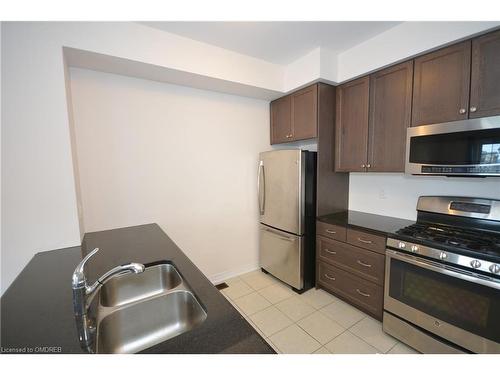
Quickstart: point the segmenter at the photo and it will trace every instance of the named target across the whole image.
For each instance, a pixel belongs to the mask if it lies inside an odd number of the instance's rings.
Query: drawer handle
[[[328,275],[326,272],[324,275],[327,279],[334,281],[336,280],[336,278]]]
[[[326,229],[326,232],[332,234],[336,234],[336,231],[330,229]]]
[[[373,265],[365,263],[360,260],[357,260],[357,263],[362,266],[369,268],[373,267],[371,266]]]
[[[360,289],[356,289],[357,293],[362,296],[366,297],[370,297],[370,294],[362,292]]]
[[[325,248],[324,251],[326,251],[328,253],[335,255],[337,254],[336,251],[333,251]]]
[[[359,237],[358,236],[358,241],[359,241],[366,244],[373,244],[373,242],[369,240],[365,240]]]

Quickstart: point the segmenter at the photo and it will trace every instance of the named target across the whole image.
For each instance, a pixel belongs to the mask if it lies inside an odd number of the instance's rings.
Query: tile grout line
[[[276,334],[294,325],[295,325],[304,332],[310,337],[322,346],[320,347],[325,346],[296,323],[301,320],[302,320],[315,313],[315,312],[319,312],[340,326],[345,329],[341,333],[328,342],[329,343],[341,334],[348,330],[345,328],[338,322],[328,316],[320,310],[334,303],[335,302],[331,302],[319,308],[317,308],[311,304],[306,301],[302,301],[309,306],[314,309],[314,311],[306,315],[295,322],[278,307],[276,305],[282,302],[295,297],[296,299],[298,296],[292,295],[289,297],[280,301],[273,303],[260,293],[258,291],[267,287],[265,287],[255,291],[262,297],[271,304],[271,305],[256,312],[252,314],[248,315],[241,311],[239,307],[232,303],[237,309],[244,317],[247,321],[250,320],[254,326],[256,324],[251,320],[251,316],[254,315],[271,307],[274,307],[292,321],[292,324],[288,325],[285,327],[273,333],[271,336]],[[261,337],[270,339],[270,336],[266,336],[259,328],[259,333],[262,333]],[[250,294],[251,293],[235,298],[238,299]],[[228,296],[231,302],[236,302],[232,298]]]
[[[268,337],[264,335],[264,334],[256,325],[251,319],[250,316],[249,316],[242,311],[235,305],[234,301],[229,298],[227,298],[228,300],[242,316],[256,331],[274,350],[280,353],[282,352],[278,350],[278,348],[273,344],[275,343],[269,342],[272,340],[268,340]]]
[[[358,309],[355,309],[363,313],[364,317],[353,324],[346,328],[336,320],[321,310],[335,303],[335,300],[325,305],[318,308],[310,303],[305,298],[302,302],[310,307],[314,310],[295,321],[276,305],[293,298],[300,298],[301,295],[295,295],[293,294],[286,298],[274,303],[265,297],[260,291],[274,285],[281,285],[278,280],[271,280],[271,283],[261,288],[255,289],[239,275],[231,279],[244,283],[251,291],[235,298],[234,299],[223,293],[226,298],[242,316],[273,349],[278,353],[282,353],[271,340],[271,336],[275,335],[295,325],[308,336],[320,345],[313,353],[323,348],[328,352],[332,354],[326,346],[347,331],[378,352],[386,354],[396,346],[399,342],[398,340],[385,352],[375,347],[371,344],[355,333],[351,331],[351,328],[370,316]],[[327,318],[342,327],[343,331],[324,344],[320,342],[297,323],[305,319],[316,312],[319,312]],[[276,308],[281,313],[289,319],[292,323],[268,336],[263,333],[253,321],[250,317],[272,307]],[[270,304],[270,305],[249,315],[242,311],[236,304],[236,300],[252,294],[256,293]],[[230,288],[232,286],[228,284]]]
[[[275,332],[271,335],[266,337],[271,340],[271,336],[278,334],[279,333],[289,328],[294,325],[296,326],[308,336],[320,345],[320,348],[316,349],[318,350],[323,347],[327,344],[332,341],[343,333],[348,330],[339,324],[339,323],[319,310],[335,302],[332,302],[318,309],[314,306],[311,305],[306,302],[304,302],[314,310],[314,311],[304,316],[295,322],[275,305],[292,298],[294,298],[297,296],[292,296],[288,298],[271,305],[273,307],[274,307],[292,321],[293,323]],[[344,330],[326,343],[324,345],[320,342],[313,336],[298,324],[298,322],[310,316],[317,312],[323,315],[328,319],[341,326]],[[251,315],[257,314],[257,312],[253,314]],[[329,352],[327,348],[325,349]],[[259,311],[266,310],[264,309]],[[250,319],[252,318],[248,316]]]
[[[365,316],[364,318],[357,322],[347,329],[349,332],[367,344],[377,350],[380,350],[371,344],[369,343],[357,334],[354,332],[350,330],[350,329],[360,322],[366,318]],[[391,346],[392,347],[385,352],[381,353],[383,354],[387,354],[394,346],[398,344],[399,341],[396,339],[395,338],[396,342]],[[369,315],[366,316],[370,317]],[[391,338],[393,337],[391,336],[390,336]],[[382,351],[381,349],[380,351]]]

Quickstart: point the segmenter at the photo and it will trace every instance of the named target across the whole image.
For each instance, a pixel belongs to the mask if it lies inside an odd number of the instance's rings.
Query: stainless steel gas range
[[[500,353],[500,200],[459,197],[425,196],[419,198],[417,206],[417,223],[401,229],[387,238],[383,327],[384,331],[424,353]]]

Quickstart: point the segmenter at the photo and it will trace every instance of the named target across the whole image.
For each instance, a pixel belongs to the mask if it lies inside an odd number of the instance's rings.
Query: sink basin
[[[97,334],[97,353],[135,353],[162,342],[189,330],[206,320],[207,314],[191,292],[183,290],[173,292],[119,309],[105,317],[99,324]]]
[[[101,288],[100,293],[96,319],[97,327],[95,352],[100,353],[136,353],[188,331],[200,324],[206,319],[207,313],[189,287],[172,264],[166,263],[147,267],[141,274],[130,274],[119,276],[109,281]]]
[[[167,291],[178,287],[182,282],[182,278],[172,264],[161,264],[147,267],[143,273],[139,274],[130,274],[119,276],[107,282],[102,288],[100,294],[100,304],[105,307],[113,307],[120,306],[157,295],[162,294]]]

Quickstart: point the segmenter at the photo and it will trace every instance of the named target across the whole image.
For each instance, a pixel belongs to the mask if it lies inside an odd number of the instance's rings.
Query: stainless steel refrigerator
[[[297,292],[302,292],[314,286],[316,190],[316,152],[305,151],[298,149],[263,152],[259,154],[258,177],[258,199],[260,218],[260,265],[262,270],[271,274],[289,285]]]

